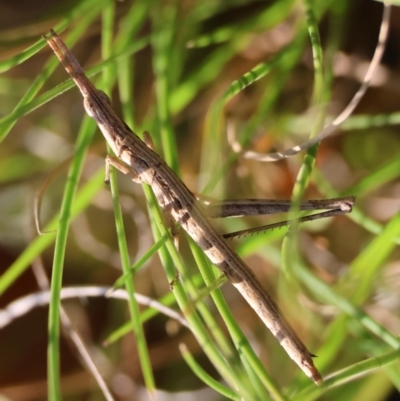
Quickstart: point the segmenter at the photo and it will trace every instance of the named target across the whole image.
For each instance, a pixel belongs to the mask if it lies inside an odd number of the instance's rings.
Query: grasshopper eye
[[[91,98],[85,97],[84,97],[83,101],[83,105],[86,112],[89,116],[89,117],[94,118],[96,117],[96,114],[95,107]]]
[[[107,94],[101,90],[98,89],[97,92],[98,97],[100,98],[108,104],[111,105],[111,101]]]
[[[85,111],[90,117],[96,119],[96,121],[99,117],[98,115],[99,105],[102,103],[106,103],[111,106],[111,101],[109,97],[102,91],[100,90],[96,90],[96,94],[92,96],[88,97],[84,97],[83,103]]]

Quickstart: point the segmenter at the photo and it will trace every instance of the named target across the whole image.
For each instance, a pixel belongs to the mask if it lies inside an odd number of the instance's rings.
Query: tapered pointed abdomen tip
[[[312,378],[312,379],[315,383],[315,384],[319,386],[320,385],[323,383],[323,380],[320,374],[318,373],[319,374],[314,374]]]

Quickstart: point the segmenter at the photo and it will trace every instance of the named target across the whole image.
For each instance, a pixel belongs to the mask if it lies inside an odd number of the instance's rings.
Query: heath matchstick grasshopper
[[[246,214],[261,214],[288,211],[291,202],[254,200],[230,201],[203,205],[169,167],[159,155],[152,150],[150,144],[144,142],[120,119],[111,106],[111,100],[90,82],[79,63],[64,43],[53,30],[45,38],[56,55],[81,92],[86,113],[95,120],[116,157],[106,157],[107,166],[112,165],[126,174],[130,175],[135,182],[151,186],[163,211],[169,214],[177,224],[182,227],[204,252],[212,263],[222,271],[255,311],[290,356],[309,378],[318,384],[322,382],[322,377],[314,365],[311,354],[283,317],[276,304],[263,288],[251,270],[234,251],[225,238],[250,233],[250,231],[229,234],[224,236],[218,232],[211,222],[211,218],[220,217],[231,217]],[[329,200],[309,201],[302,204],[300,210],[328,209],[327,212],[301,218],[302,221],[350,212],[354,201],[353,197]],[[281,226],[289,223],[283,222],[273,226]]]

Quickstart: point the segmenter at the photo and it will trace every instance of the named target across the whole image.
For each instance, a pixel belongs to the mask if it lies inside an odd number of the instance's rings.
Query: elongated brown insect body
[[[135,176],[134,181],[149,184],[152,188],[161,207],[169,212],[175,221],[186,231],[205,253],[211,262],[222,271],[256,312],[289,355],[298,365],[308,377],[318,384],[322,382],[322,377],[315,367],[310,353],[283,317],[274,301],[263,288],[250,269],[233,250],[226,239],[215,229],[200,203],[196,199],[194,195],[169,167],[160,156],[151,149],[120,119],[112,108],[109,98],[102,92],[95,88],[85,75],[83,70],[76,59],[63,42],[53,30],[46,38],[48,43],[80,90],[84,100],[84,106],[87,114],[95,120],[108,143],[119,160],[111,163],[126,173],[128,169]]]

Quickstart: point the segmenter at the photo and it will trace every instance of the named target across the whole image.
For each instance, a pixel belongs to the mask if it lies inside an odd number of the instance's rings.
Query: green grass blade
[[[54,400],[60,399],[59,364],[60,364],[59,355],[60,315],[60,295],[62,284],[62,277],[66,245],[71,217],[71,210],[74,197],[76,192],[80,174],[82,170],[84,159],[94,131],[94,122],[85,117],[77,138],[76,152],[69,171],[60,212],[58,229],[56,236],[51,283],[51,293],[49,309],[49,316],[48,329],[49,333],[48,354],[48,385],[49,397]]]

